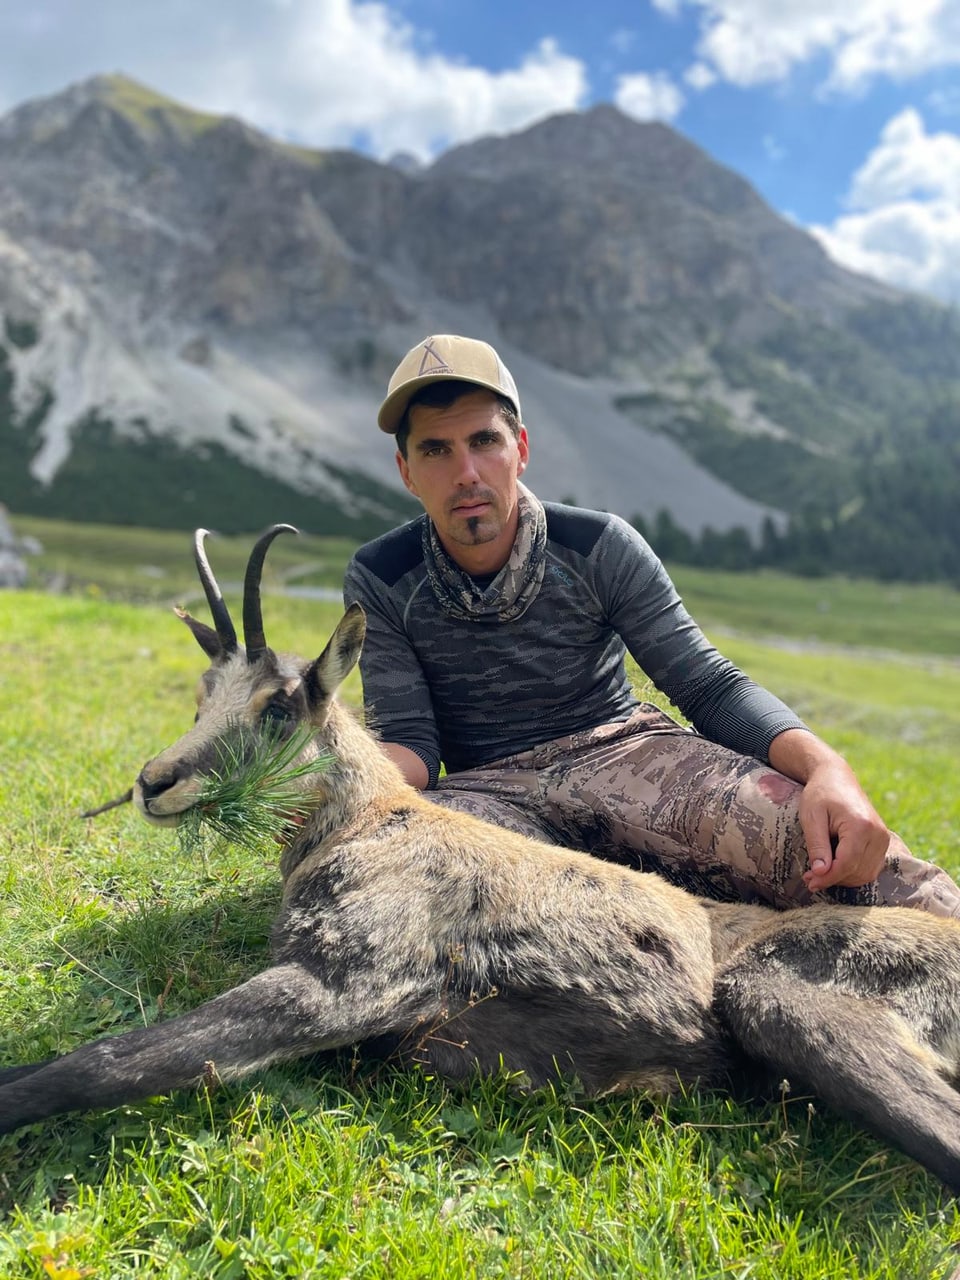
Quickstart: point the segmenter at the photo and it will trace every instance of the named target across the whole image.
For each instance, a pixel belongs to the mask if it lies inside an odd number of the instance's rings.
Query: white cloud
[[[950,202],[902,201],[871,212],[840,217],[831,227],[809,227],[833,258],[843,265],[896,286],[931,294],[945,301],[960,305],[960,211]]]
[[[946,132],[928,134],[919,112],[909,107],[892,118],[882,130],[880,141],[853,178],[848,203],[854,209],[873,209],[904,197],[944,197],[960,204],[960,136]]]
[[[636,73],[618,78],[615,94],[616,105],[624,112],[640,120],[673,120],[685,104],[684,94],[665,73]]]
[[[825,56],[830,65],[826,87],[845,92],[860,90],[873,78],[881,74],[901,79],[935,68],[960,64],[960,0],[806,0],[669,0],[672,7],[679,3],[702,11],[698,57],[724,79],[744,87],[783,80],[796,65]]]
[[[515,130],[553,113],[582,106],[588,90],[584,63],[564,53],[549,37],[542,40],[513,67],[494,72],[432,51],[423,36],[385,3],[368,0],[236,0],[226,3],[168,0],[160,6],[131,5],[128,0],[98,0],[81,7],[68,0],[47,0],[45,10],[57,36],[36,37],[10,15],[15,6],[0,6],[0,81],[10,104],[98,72],[121,70],[201,109],[231,113],[276,134],[312,145],[349,145],[359,133],[380,156],[404,149],[425,158],[447,145],[487,133]]]
[[[712,86],[719,78],[714,70],[702,62],[695,62],[684,73],[684,81],[692,88],[698,91],[702,91]]]
[[[935,68],[960,63],[960,21],[955,0],[912,0],[906,4],[891,4],[883,0],[869,22],[856,25],[836,51],[830,86],[843,90],[858,90],[880,74],[899,80],[910,78]]]
[[[258,50],[250,49],[246,70],[255,84],[258,100],[253,117],[270,129],[294,133],[305,140],[346,143],[359,133],[365,134],[373,151],[382,156],[403,149],[425,158],[445,146],[477,136],[517,129],[547,115],[579,106],[587,93],[583,64],[563,54],[552,40],[544,39],[516,68],[495,72],[418,49],[415,31],[380,3],[356,3],[346,0],[291,0],[282,56],[277,61],[262,58]]]
[[[960,136],[948,133],[928,133],[919,112],[909,108],[891,119],[882,131],[877,145],[853,177],[847,202],[851,212],[837,219],[832,226],[810,227],[831,254],[844,265],[902,287],[928,292],[955,303],[960,303]]]

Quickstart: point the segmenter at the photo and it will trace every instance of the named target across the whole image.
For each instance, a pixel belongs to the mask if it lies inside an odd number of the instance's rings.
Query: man
[[[360,548],[347,569],[344,596],[363,605],[369,630],[361,661],[367,719],[409,782],[442,803],[526,834],[659,872],[698,893],[792,906],[826,891],[842,900],[915,906],[960,918],[960,891],[943,871],[919,861],[886,828],[843,759],[808,730],[791,710],[716,652],[687,613],[664,567],[641,536],[617,516],[540,502],[519,482],[530,452],[515,382],[492,346],[470,338],[438,334],[413,347],[395,370],[377,420],[382,431],[396,436],[397,462],[404,483],[426,514]],[[624,673],[625,650],[694,725],[692,732],[634,696]]]

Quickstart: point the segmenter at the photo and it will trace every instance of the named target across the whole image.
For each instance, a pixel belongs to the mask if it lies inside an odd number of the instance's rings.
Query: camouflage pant
[[[549,742],[482,767],[447,775],[429,795],[434,801],[532,837],[657,872],[694,893],[725,900],[763,901],[782,908],[823,900],[918,907],[940,915],[960,917],[960,890],[941,869],[913,857],[897,835],[892,837],[885,868],[876,882],[857,889],[835,889],[813,896],[802,880],[808,857],[797,809],[802,786],[753,758],[742,756],[683,728],[656,707],[645,703],[626,722],[607,724]]]

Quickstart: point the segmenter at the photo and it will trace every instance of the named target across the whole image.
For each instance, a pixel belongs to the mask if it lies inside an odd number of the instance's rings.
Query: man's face
[[[417,405],[411,411],[406,460],[398,452],[397,461],[405,486],[421,503],[434,524],[444,548],[464,569],[478,573],[497,571],[505,562],[515,538],[517,523],[517,479],[526,467],[529,452],[525,428],[517,439],[502,418],[499,404],[493,393],[480,389],[463,396],[446,409]]]

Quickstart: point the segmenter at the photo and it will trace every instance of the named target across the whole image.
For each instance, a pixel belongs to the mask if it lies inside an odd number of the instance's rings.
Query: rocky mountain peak
[[[183,105],[122,74],[94,76],[51,97],[30,101],[0,118],[0,150],[8,157],[68,166],[87,176],[100,179],[108,171],[134,177],[141,168],[162,162],[175,163],[178,155],[193,150],[206,136],[221,135],[226,141],[242,137],[250,145],[276,149],[280,146],[240,120],[198,111]]]
[[[702,418],[706,454],[731,403],[737,424],[792,437],[794,419],[768,423],[743,379],[762,381],[767,406],[811,403],[820,360],[837,386],[862,367],[873,371],[835,406],[804,412],[804,423],[861,421],[861,402],[874,385],[884,405],[903,388],[880,375],[907,350],[902,337],[878,358],[870,346],[883,317],[869,316],[868,338],[848,337],[848,318],[878,300],[895,309],[913,347],[931,362],[924,318],[908,321],[899,294],[839,269],[811,237],[776,216],[746,182],[665,124],[641,124],[609,105],[558,116],[509,136],[478,139],[417,170],[401,157],[386,165],[351,151],[292,148],[237,120],[191,110],[123,76],[98,76],[48,99],[26,104],[0,120],[0,473],[28,475],[38,510],[82,461],[85,440],[100,469],[108,428],[114,450],[206,449],[303,494],[323,494],[339,511],[394,512],[383,487],[398,484],[391,453],[372,425],[386,379],[402,353],[429,332],[470,332],[494,342],[517,377],[538,443],[532,481],[545,498],[568,496],[627,515],[668,506],[683,527],[758,527],[768,509],[713,478],[645,420],[687,433],[690,403]],[[179,479],[158,510],[184,509]]]
[[[58,132],[70,127],[77,118],[90,110],[101,119],[111,114],[123,119],[146,139],[159,129],[172,127],[186,135],[215,126],[222,117],[189,108],[122,74],[96,75],[49,97],[32,100],[13,110],[0,120],[0,137],[28,137],[35,143],[41,143]]]
[[[614,186],[647,193],[659,192],[675,193],[700,206],[725,216],[765,206],[748,182],[716,162],[699,147],[672,128],[658,122],[639,122],[610,104],[600,104],[585,111],[558,114],[514,134],[482,139],[453,148],[438,159],[434,169],[497,181],[522,175],[572,186],[600,179],[604,191]]]

